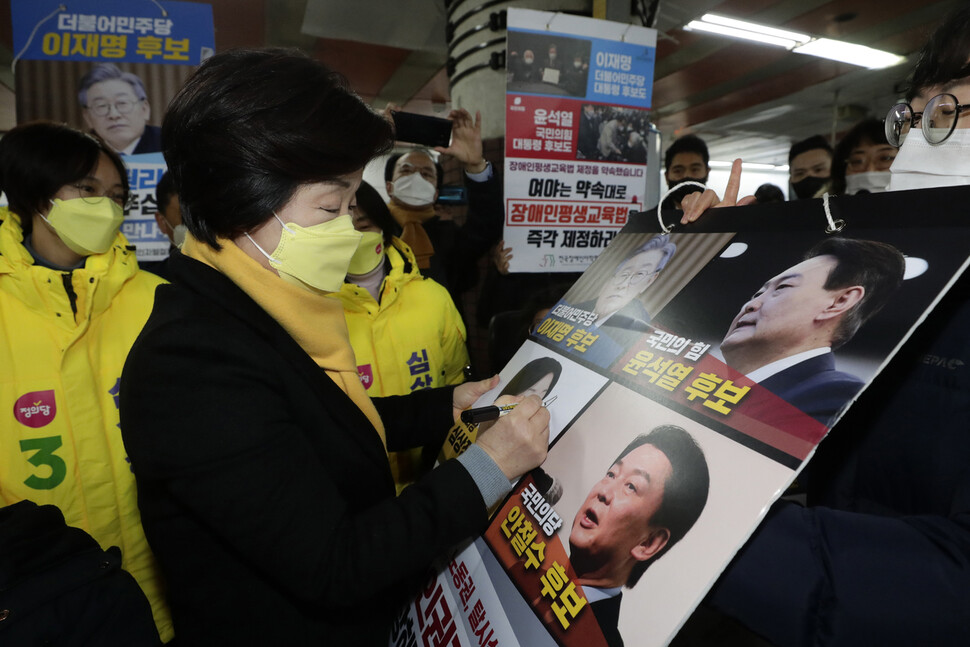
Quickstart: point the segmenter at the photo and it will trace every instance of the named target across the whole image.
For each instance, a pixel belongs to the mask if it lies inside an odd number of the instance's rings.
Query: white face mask
[[[878,193],[885,192],[886,188],[890,181],[891,173],[888,171],[873,171],[853,174],[846,176],[846,195],[854,195],[861,192]]]
[[[920,129],[911,129],[904,140],[890,169],[891,177],[887,190],[892,191],[965,185],[970,184],[970,129],[956,129],[946,141],[938,145],[932,145],[927,143]]]
[[[404,204],[414,207],[424,207],[430,205],[434,202],[436,191],[436,187],[425,179],[418,173],[413,173],[399,177],[393,184],[393,197]]]
[[[173,241],[176,247],[181,248],[185,241],[186,236],[188,232],[187,228],[184,224],[180,224],[173,228]]]
[[[160,213],[168,226],[172,229],[172,242],[176,247],[181,248],[188,232],[187,228],[184,224],[180,224],[173,227],[166,217]]]

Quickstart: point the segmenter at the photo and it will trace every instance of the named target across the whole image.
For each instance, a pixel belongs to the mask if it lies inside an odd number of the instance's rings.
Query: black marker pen
[[[504,405],[493,405],[465,410],[461,414],[461,421],[467,424],[477,424],[490,421],[495,420],[512,411],[518,405],[515,403]],[[558,396],[553,396],[543,403],[543,406],[547,407],[555,401]]]

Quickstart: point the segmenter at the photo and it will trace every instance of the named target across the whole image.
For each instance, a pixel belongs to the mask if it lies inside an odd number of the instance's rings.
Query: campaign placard
[[[550,450],[543,465],[524,476],[496,510],[487,531],[470,546],[460,548],[428,578],[430,595],[440,587],[456,619],[448,644],[570,646],[637,644],[657,647],[668,644],[779,496],[795,493],[796,479],[827,434],[852,433],[836,424],[970,265],[970,225],[952,206],[970,197],[970,188],[953,188],[831,198],[829,208],[846,228],[832,232],[821,199],[714,210],[690,226],[662,233],[656,211],[631,214],[629,222],[541,323],[501,373],[501,383],[476,404],[491,405],[499,395],[538,394],[550,411]],[[447,438],[445,456],[463,452],[482,430],[458,423]],[[418,602],[402,612],[400,623],[423,627]],[[416,631],[417,645],[442,644],[432,636]],[[936,214],[933,220],[911,218],[916,211]]]
[[[17,76],[18,124],[40,119],[66,123],[99,137],[123,157],[132,196],[121,231],[135,247],[139,262],[163,261],[168,255],[172,244],[155,220],[155,188],[166,167],[161,151],[161,126],[166,106],[197,65],[215,53],[212,6],[199,2],[166,1],[133,3],[126,0],[81,0],[67,4],[49,0],[13,0],[11,5],[18,72]],[[77,91],[66,95],[62,102],[36,101],[31,98],[64,93],[65,83]]]
[[[15,51],[22,60],[133,62],[163,64],[197,65],[215,52],[212,8],[209,4],[168,0],[156,2],[132,2],[128,0],[73,0],[65,5],[57,0],[13,0],[11,6]]]
[[[572,272],[585,270],[626,223],[630,212],[642,209],[646,188],[647,143],[656,36],[655,30],[599,20],[530,10],[508,9],[508,66],[506,111],[505,244],[513,249],[510,272]]]

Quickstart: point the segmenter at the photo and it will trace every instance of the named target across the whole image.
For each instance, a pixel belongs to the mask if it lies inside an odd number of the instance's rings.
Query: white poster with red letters
[[[646,189],[649,116],[657,31],[632,25],[531,10],[508,9],[508,65],[506,111],[505,245],[513,249],[510,272],[577,272],[587,268],[626,223],[630,212],[642,209]]]

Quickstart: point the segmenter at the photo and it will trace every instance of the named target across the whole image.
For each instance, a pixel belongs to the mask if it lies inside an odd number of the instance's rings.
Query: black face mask
[[[809,176],[796,183],[792,183],[792,187],[798,199],[810,199],[826,184],[830,181],[830,177],[819,177]]]
[[[708,179],[706,175],[704,178],[685,178],[675,183],[671,188],[673,190],[664,201],[662,205],[662,209],[674,209],[678,208],[683,198],[692,193],[705,191],[703,189],[694,185],[685,185],[686,182],[698,182],[706,185]]]

